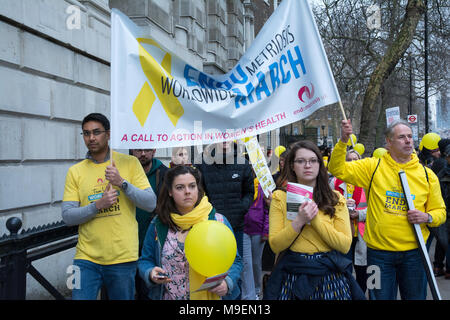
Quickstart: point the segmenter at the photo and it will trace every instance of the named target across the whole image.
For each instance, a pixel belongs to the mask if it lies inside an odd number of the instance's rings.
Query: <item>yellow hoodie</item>
[[[370,191],[367,191],[368,207],[364,237],[369,248],[390,251],[405,251],[414,249],[418,247],[412,226],[407,219],[407,207],[398,173],[401,169],[405,171],[413,199],[415,208],[432,216],[433,220],[428,226],[437,227],[446,221],[446,209],[442,197],[438,178],[431,170],[422,166],[419,162],[417,155],[413,153],[409,162],[401,164],[392,159],[388,151],[383,156],[373,178]],[[333,151],[328,169],[334,176],[348,183],[359,186],[368,190],[373,173],[378,163],[378,158],[366,158],[361,160],[349,162],[345,162],[346,150],[346,144],[339,140]],[[421,229],[425,242],[428,238],[429,231],[424,222]],[[427,182],[425,170],[427,170],[428,178]]]

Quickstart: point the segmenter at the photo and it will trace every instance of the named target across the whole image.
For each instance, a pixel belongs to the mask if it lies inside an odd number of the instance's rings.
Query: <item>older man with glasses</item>
[[[414,149],[411,126],[405,121],[401,120],[394,121],[386,130],[385,135],[386,146],[388,150],[380,159],[370,158],[348,162],[345,159],[347,143],[352,132],[352,126],[350,120],[343,120],[341,127],[341,138],[334,148],[328,168],[331,173],[342,181],[364,188],[367,192],[368,207],[364,235],[364,239],[367,244],[367,266],[378,266],[380,281],[380,285],[369,289],[369,299],[386,300],[396,300],[398,288],[402,299],[425,300],[427,293],[427,283],[425,270],[411,224],[419,224],[425,241],[430,233],[427,227],[436,227],[442,224],[446,218],[445,204],[442,198],[438,178],[430,169],[421,165]],[[408,211],[398,172],[403,169],[407,176],[415,206],[414,210]]]
[[[138,160],[134,157],[115,152],[111,160],[108,141],[110,136],[110,126],[109,121],[103,114],[93,113],[85,117],[82,122],[82,134],[87,150],[86,159],[70,167],[67,174],[62,206],[62,218],[67,225],[79,225],[79,236],[73,265],[79,270],[80,279],[79,286],[73,288],[72,296],[73,300],[95,300],[101,287],[105,286],[109,299],[134,299],[135,279],[138,256],[138,226],[135,214],[137,206],[151,212],[156,207],[156,197]]]

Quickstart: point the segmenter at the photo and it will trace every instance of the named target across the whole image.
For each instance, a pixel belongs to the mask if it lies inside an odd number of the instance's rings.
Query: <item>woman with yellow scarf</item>
[[[177,166],[167,171],[164,180],[164,184],[159,194],[157,208],[157,215],[150,224],[143,244],[142,255],[139,259],[138,264],[139,275],[143,278],[149,290],[149,298],[153,300],[201,300],[236,299],[240,292],[237,283],[242,270],[242,264],[241,257],[236,252],[236,259],[228,271],[227,277],[217,286],[208,290],[196,291],[201,285],[205,278],[197,273],[189,265],[184,252],[184,243],[189,230],[197,223],[207,220],[217,220],[224,223],[232,230],[231,226],[224,216],[216,212],[204,194],[199,171],[193,167],[183,166]]]

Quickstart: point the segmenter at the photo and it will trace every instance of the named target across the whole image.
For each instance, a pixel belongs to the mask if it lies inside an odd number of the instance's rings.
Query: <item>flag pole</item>
[[[110,147],[110,165],[113,166],[113,150],[111,146]],[[112,188],[112,184],[109,182],[106,189],[109,190]]]
[[[340,107],[344,120],[347,121],[347,120],[343,106],[341,101],[339,99],[338,103]]]
[[[344,120],[347,121],[347,117],[346,117],[344,109],[341,101],[339,99],[338,103],[342,113]],[[350,140],[353,148],[354,150],[354,145],[355,147],[353,139],[352,139],[350,135]]]

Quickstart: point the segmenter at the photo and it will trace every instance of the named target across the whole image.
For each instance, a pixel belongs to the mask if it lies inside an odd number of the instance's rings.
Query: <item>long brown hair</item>
[[[163,183],[162,187],[158,196],[157,203],[156,211],[159,218],[162,223],[168,225],[170,229],[175,230],[177,229],[176,225],[172,220],[170,216],[171,213],[179,213],[179,212],[172,197],[168,194],[172,188],[174,180],[177,176],[185,174],[191,174],[195,178],[197,186],[198,192],[198,198],[195,207],[199,204],[205,194],[202,185],[200,172],[195,167],[180,165],[172,168],[167,171],[164,177]]]
[[[297,183],[297,177],[293,169],[296,152],[300,149],[307,149],[315,153],[319,162],[319,170],[313,194],[313,200],[318,205],[319,209],[333,217],[335,212],[335,207],[339,200],[339,198],[336,193],[334,193],[328,183],[328,173],[326,167],[324,166],[322,154],[317,146],[313,142],[306,140],[295,143],[290,149],[285,161],[284,167],[277,181],[277,188],[286,191],[287,182],[292,182]]]

